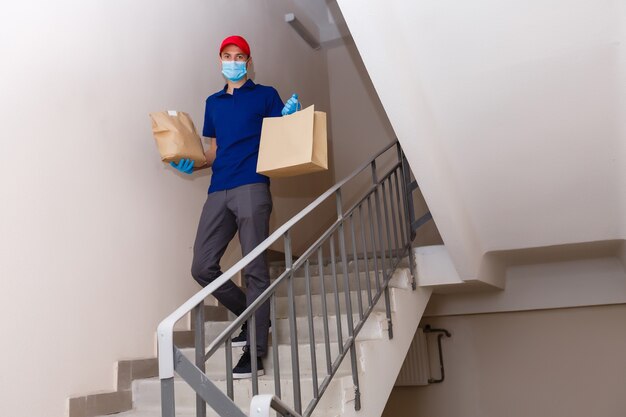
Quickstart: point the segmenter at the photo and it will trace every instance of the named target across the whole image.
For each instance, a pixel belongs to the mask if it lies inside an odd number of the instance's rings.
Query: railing
[[[275,410],[280,415],[284,417],[301,417],[301,415],[294,411],[279,398],[274,395],[268,394],[253,396],[250,407],[250,417],[270,417],[271,410]]]
[[[428,214],[418,220],[414,220],[411,194],[417,185],[411,181],[410,170],[399,143],[395,141],[384,148],[346,178],[332,187],[273,233],[262,243],[217,279],[201,290],[159,324],[158,328],[159,368],[163,417],[175,417],[174,384],[174,371],[197,392],[196,411],[198,417],[206,417],[206,403],[220,415],[243,417],[247,415],[235,404],[231,337],[248,320],[252,369],[252,396],[259,394],[259,380],[257,375],[255,313],[263,303],[270,302],[273,379],[263,386],[273,385],[273,395],[282,399],[280,369],[277,291],[287,286],[287,315],[290,339],[293,409],[304,417],[310,416],[349,352],[355,393],[355,408],[360,410],[360,397],[355,340],[380,298],[384,299],[389,338],[393,338],[389,286],[389,281],[397,265],[408,255],[410,268],[413,273],[413,255],[410,249],[416,227],[428,219]],[[204,330],[204,300],[282,237],[284,241],[286,269],[270,286],[206,348]],[[294,261],[292,255],[292,228],[333,195],[336,203],[337,219],[317,240]],[[303,308],[306,303],[306,323],[310,348],[311,382],[311,396],[303,413],[297,323],[297,310]],[[173,342],[174,324],[193,310],[195,319],[195,362],[189,360]],[[343,209],[342,188],[361,173],[366,173],[369,167],[371,183],[363,196],[347,210]],[[225,354],[225,387],[221,390],[205,373],[205,364],[223,345]],[[323,328],[323,353],[326,364],[322,381],[318,377],[318,357],[314,318],[321,315]],[[301,268],[304,272],[305,298],[296,307],[295,275]],[[313,272],[316,262],[321,305],[313,305]],[[379,176],[377,162],[385,154],[387,158],[388,171]],[[331,338],[330,325],[336,326],[336,350]],[[330,256],[330,275],[326,278],[325,260]],[[334,311],[336,324],[329,323],[329,309]],[[332,287],[329,301],[326,293],[327,279]],[[351,252],[349,257],[346,237],[348,233]],[[338,281],[338,265],[344,282]],[[342,308],[345,312],[345,323],[342,323]],[[352,303],[357,303],[356,316]],[[389,150],[396,150],[389,159]]]

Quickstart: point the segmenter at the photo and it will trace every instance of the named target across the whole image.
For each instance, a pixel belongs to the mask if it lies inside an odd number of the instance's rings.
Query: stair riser
[[[217,351],[205,364],[206,373],[211,379],[222,380],[226,378],[225,357],[225,352],[223,348]],[[299,344],[298,351],[298,362],[300,375],[311,377],[313,368],[312,364],[310,344]],[[279,345],[279,365],[280,375],[283,377],[291,378],[292,372],[292,360],[291,347],[288,345]],[[324,344],[316,344],[315,348],[316,358],[316,367],[319,378],[324,377],[327,373]],[[263,360],[263,364],[266,375],[273,375],[275,369],[271,350]],[[330,344],[331,356],[331,362],[336,359],[339,353],[339,348],[337,343]],[[242,351],[240,348],[232,349],[233,367],[237,363]],[[344,361],[340,365],[339,372],[350,373],[351,367],[349,361]],[[186,349],[182,351],[186,357],[193,361],[194,351],[190,349]]]
[[[284,265],[270,265],[270,275],[272,279],[277,278],[285,269]],[[382,265],[383,265],[381,257],[377,258],[376,263],[371,256],[368,260],[367,265],[370,271],[374,270],[375,266],[378,266],[378,269],[382,269]],[[320,269],[317,264],[310,264],[309,270],[311,275],[319,275]],[[332,274],[332,267],[329,262],[322,267],[322,269],[324,274],[328,275]],[[293,272],[296,277],[304,277],[305,273],[305,268],[302,266]],[[338,256],[336,263],[335,269],[337,273],[343,272],[342,262],[340,261]],[[348,260],[348,270],[351,274],[355,269],[355,262],[352,260]],[[364,259],[359,259],[358,264],[359,271],[364,271],[366,266]],[[408,260],[405,259],[401,262],[399,267],[405,268],[408,267]],[[387,266],[389,265],[389,260],[387,257],[385,261]],[[348,258],[352,259],[352,253],[348,253]]]
[[[160,383],[158,379],[136,381],[133,385],[134,408],[139,411],[150,410],[159,410],[160,402]],[[343,378],[334,378],[325,394],[318,405],[317,410],[323,410],[334,415],[338,414],[343,401]],[[177,380],[174,384],[176,411],[188,412],[196,408],[196,394],[183,380]],[[240,380],[233,383],[235,403],[248,415],[252,395],[251,380]],[[304,407],[308,404],[313,397],[313,380],[304,378],[301,382],[302,403]],[[281,398],[288,404],[293,404],[293,381],[284,379],[281,383]],[[259,393],[275,393],[273,380],[259,380]],[[216,381],[215,383],[221,391],[226,392],[226,381]],[[208,406],[206,415],[217,416]]]
[[[386,322],[386,316],[381,312],[374,312],[367,321],[359,334],[359,339],[374,339],[386,336],[385,326]],[[290,334],[289,321],[286,319],[279,319],[275,325],[275,331],[278,335],[277,344],[290,344]],[[228,323],[218,322],[214,322],[205,324],[205,338],[207,345],[209,344],[224,331]],[[299,317],[296,321],[298,339],[299,343],[308,343],[310,339],[309,332],[309,325],[307,317]],[[319,316],[313,318],[314,338],[316,342],[323,342],[325,338],[324,331],[324,318]],[[338,342],[338,333],[336,316],[328,316],[328,324],[329,340],[332,342]],[[342,336],[345,341],[348,333],[347,320],[345,315],[341,315],[341,322]],[[359,319],[358,315],[353,315],[353,323],[356,324]]]
[[[360,272],[358,282],[354,273],[349,274],[349,280],[348,285],[350,290],[354,291],[358,289],[360,284],[360,290],[366,290],[368,281],[369,281],[371,291],[374,293],[377,289],[376,280],[376,276],[373,272],[369,274],[369,280],[366,272]],[[306,281],[304,277],[293,277],[294,295],[306,295]],[[311,294],[322,294],[322,289],[321,280],[319,276],[315,275],[310,277]],[[335,280],[332,275],[324,275],[324,291],[327,293],[334,293],[335,285]],[[276,290],[278,296],[288,296],[289,283],[285,280],[280,284]],[[345,282],[343,274],[338,274],[336,280],[338,292],[343,292],[345,286]],[[382,273],[379,273],[379,285],[382,283],[383,277]]]
[[[346,294],[342,292],[338,294],[339,302],[339,311],[338,311],[334,293],[325,295],[327,315],[344,314],[347,312],[346,305]],[[278,318],[285,318],[289,316],[289,305],[288,298],[284,297],[280,297],[276,299],[276,314]],[[296,316],[305,317],[308,315],[307,310],[308,301],[306,296],[295,296],[294,301],[296,312]],[[323,310],[322,295],[312,296],[312,308],[313,316],[323,316]],[[359,313],[358,306],[359,300],[358,293],[353,291],[350,294],[351,305],[353,314]],[[362,305],[364,312],[368,305],[368,295],[366,291],[361,291],[361,299]],[[374,307],[374,311],[384,311],[384,305],[380,303]]]

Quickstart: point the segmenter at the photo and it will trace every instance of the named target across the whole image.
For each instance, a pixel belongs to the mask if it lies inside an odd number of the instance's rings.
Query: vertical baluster
[[[372,206],[370,197],[369,195],[367,199],[370,228],[370,233],[372,244],[373,257],[376,293],[377,296],[380,291],[380,285],[378,257],[378,250],[375,237],[374,226],[374,215],[372,211]]]
[[[305,282],[307,301],[307,314],[309,330],[309,340],[311,352],[312,377],[313,379],[313,394],[314,398],[319,398],[319,390],[317,372],[317,366],[315,336],[315,332],[313,318],[313,311],[311,290],[310,269],[310,263],[308,258],[305,263]]]
[[[392,250],[391,231],[389,217],[387,199],[386,184],[387,180],[384,180],[381,185],[382,191],[382,201],[385,223],[385,229],[387,240],[386,239],[387,244],[389,260],[389,270],[388,274],[391,274],[392,262],[393,257],[391,252]]]
[[[411,174],[407,159],[402,150],[399,143],[397,145],[398,156],[402,162],[402,174],[403,192],[405,196],[405,214],[407,222],[408,240],[411,241],[415,238],[415,232],[413,229],[413,223],[415,220],[415,215],[412,195]]]
[[[355,410],[360,410],[360,394],[356,351],[356,347],[354,337],[354,328],[352,307],[350,286],[349,281],[348,262],[345,239],[345,219],[343,215],[341,194],[340,189],[336,192],[337,214],[339,222],[338,235],[342,265],[342,270],[344,278],[344,288],[346,307],[346,313],[348,332],[348,337],[352,339],[350,346],[350,353],[353,382],[355,389]]]
[[[250,352],[251,362],[252,384],[252,392],[253,396],[258,394],[258,379],[257,348],[256,321],[256,311],[250,317],[248,321],[248,334],[250,338]]]
[[[335,310],[337,329],[337,333],[339,352],[343,354],[343,340],[342,333],[341,316],[340,318],[341,313],[339,297],[338,288],[336,269],[336,261],[333,235],[330,235],[329,237],[331,260],[331,267],[335,304]]]
[[[350,218],[351,234],[351,239],[353,256],[354,268],[354,272],[356,280],[357,288],[358,307],[359,315],[359,319],[362,320],[363,318],[362,295],[361,292],[361,281],[360,276],[359,261],[357,255],[357,251],[355,233],[354,217],[352,213],[349,218]]]
[[[400,258],[399,252],[400,254],[400,245],[398,239],[398,234],[396,217],[397,211],[396,213],[395,199],[394,201],[393,189],[392,178],[391,175],[388,179],[389,186],[389,190],[390,208],[393,228],[394,236],[394,241],[395,245],[393,253],[395,260]]]
[[[381,242],[381,246],[383,269],[383,285],[386,314],[388,326],[388,331],[389,339],[393,339],[393,325],[391,316],[390,301],[387,272],[385,260],[385,253],[386,251],[385,240],[383,236],[381,220],[381,215],[378,194],[378,181],[376,171],[376,164],[374,160],[372,163],[372,173],[373,181],[376,187],[374,192],[376,211],[376,216],[378,224],[379,241]],[[388,231],[388,220],[387,223],[387,233]],[[384,192],[384,182],[383,184],[383,194]],[[386,203],[385,205],[385,212],[386,210]],[[384,200],[384,194],[383,196],[383,202]],[[389,239],[389,234],[387,236]]]
[[[403,219],[404,219],[403,215],[402,204],[400,196],[400,188],[398,180],[398,168],[394,172],[394,178],[396,195],[398,215],[398,220],[401,238],[401,248],[403,252],[407,243],[405,232],[405,227],[403,227]]]
[[[175,417],[175,402],[174,381],[174,377],[170,377],[172,378],[161,379],[160,386],[161,384],[161,401],[162,417]]]
[[[387,273],[386,256],[386,248],[384,236],[383,231],[381,210],[380,205],[378,187],[379,189],[378,179],[376,169],[376,162],[372,161],[371,165],[372,169],[372,180],[375,187],[374,192],[374,197],[375,215],[377,223],[378,235],[378,242],[380,243],[381,257],[381,268],[383,272],[383,285],[386,278]]]
[[[401,175],[401,179],[402,193],[404,197],[404,215],[405,229],[407,233],[407,243],[409,258],[409,266],[412,277],[412,287],[414,291],[416,288],[416,276],[414,255],[412,247],[412,242],[414,238],[412,223],[414,217],[412,192],[410,188],[410,168],[398,141],[397,146],[397,150],[398,158],[401,162],[402,166]]]
[[[195,365],[204,373],[205,371],[205,350],[204,301],[201,301],[193,310],[194,322]],[[200,395],[196,394],[196,417],[206,417],[206,404]]]
[[[301,414],[302,410],[299,363],[299,358],[297,332],[296,311],[294,290],[293,273],[292,266],[293,268],[290,231],[287,231],[284,236],[285,246],[285,253],[286,267],[290,271],[288,275],[288,299],[289,317],[290,337],[292,361],[292,371],[293,385],[294,405],[295,411]]]
[[[327,308],[324,270],[323,261],[322,250],[321,246],[318,250],[318,271],[320,280],[321,290],[321,298],[323,319],[324,337],[325,348],[327,369],[327,374],[330,375],[332,371],[332,362],[330,348],[329,326],[328,319],[328,313]]]
[[[362,203],[359,206],[359,218],[360,224],[362,245],[363,249],[363,253],[366,276],[366,285],[368,296],[368,309],[372,304],[372,300],[371,281],[369,261],[368,257],[367,248],[366,235],[364,226],[363,215],[363,208]]]
[[[226,374],[227,394],[230,399],[234,401],[233,375],[233,366],[232,347],[232,343],[230,335],[226,340],[225,344]]]
[[[275,395],[279,398],[281,398],[281,386],[279,358],[279,353],[278,348],[279,342],[277,330],[278,326],[277,316],[276,311],[276,298],[275,293],[270,296],[270,313],[272,325],[271,329],[272,345],[272,349],[273,369],[274,377]]]

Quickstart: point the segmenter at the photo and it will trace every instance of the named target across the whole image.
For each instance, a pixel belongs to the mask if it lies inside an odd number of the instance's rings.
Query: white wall
[[[337,0],[389,118],[405,150],[459,274],[465,280],[479,279],[501,286],[502,277],[479,276],[485,252],[626,238],[626,198],[626,152],[624,136],[626,83],[624,35],[626,8],[622,1],[556,1],[504,2],[481,0],[462,4],[457,2]]]
[[[0,165],[0,277],[0,328],[4,342],[0,350],[0,416],[64,416],[67,397],[115,389],[113,366],[118,359],[153,357],[155,325],[198,288],[189,273],[195,228],[210,179],[210,170],[184,178],[160,162],[151,133],[147,112],[174,108],[189,112],[200,128],[206,96],[224,86],[218,68],[218,45],[223,37],[237,32],[250,39],[257,82],[276,86],[284,100],[295,90],[322,109],[328,108],[328,85],[324,55],[309,48],[282,20],[291,3],[271,1],[98,1],[82,2],[66,0],[51,2],[33,1],[3,3],[0,15],[0,103],[3,161]],[[274,182],[274,227],[326,188],[333,174],[298,179],[299,194],[285,192],[289,182]],[[237,255],[235,246],[224,263],[231,264]]]
[[[394,388],[383,416],[406,417],[528,417],[586,417],[591,416],[622,417],[626,408],[624,389],[626,381],[626,332],[623,325],[626,305],[622,305],[509,313],[433,318],[423,319],[422,323],[449,330],[452,334],[451,338],[444,338],[443,345],[446,379],[443,383],[420,387]]]

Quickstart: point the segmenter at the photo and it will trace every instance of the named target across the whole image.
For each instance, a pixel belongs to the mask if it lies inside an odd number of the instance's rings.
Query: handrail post
[[[379,242],[381,243],[383,282],[383,287],[385,304],[385,308],[388,327],[388,335],[389,339],[393,339],[393,324],[391,314],[390,297],[389,292],[388,281],[389,277],[387,272],[386,257],[386,247],[382,227],[382,219],[378,189],[378,178],[376,170],[376,162],[374,159],[371,164],[372,174],[372,179],[374,186],[374,199],[378,229]],[[390,269],[389,274],[392,272]]]
[[[412,226],[415,219],[415,211],[412,197],[411,178],[409,165],[406,156],[402,150],[398,141],[398,145],[397,143],[399,157],[401,160],[402,168],[403,182],[405,186],[405,194],[408,207],[407,215],[408,219],[408,227],[409,235],[411,242],[415,237],[415,231]]]
[[[195,350],[195,365],[204,373],[205,371],[205,342],[204,321],[205,323],[204,314],[204,301],[201,301],[194,309],[194,328]],[[206,417],[206,403],[199,394],[196,394],[196,417]]]
[[[345,220],[343,214],[341,188],[336,191],[336,203],[338,220],[339,220],[338,234],[340,249],[340,253],[342,261],[342,270],[344,278],[344,288],[346,304],[346,316],[348,328],[348,335],[351,339],[350,346],[350,352],[353,382],[355,389],[355,410],[360,410],[361,406],[356,350],[354,332],[353,314],[352,310],[351,295],[347,262],[347,254],[345,240],[345,233],[344,228]]]
[[[174,359],[173,330],[174,320],[167,318],[159,324],[157,331],[158,343],[159,373],[161,389],[161,403],[162,417],[175,417],[175,402],[174,379],[175,366]]]
[[[376,212],[375,216],[377,224],[378,234],[379,241],[381,245],[381,265],[383,273],[383,281],[385,276],[386,266],[386,248],[382,231],[382,218],[380,209],[380,205],[378,189],[378,179],[376,162],[374,159],[371,163],[372,181],[374,188],[374,204]]]
[[[161,401],[162,417],[175,417],[175,404],[174,381],[174,377],[169,378],[161,379]]]
[[[302,413],[301,395],[300,378],[299,361],[296,314],[294,287],[292,266],[293,268],[292,250],[290,230],[284,233],[284,242],[286,267],[289,272],[288,281],[288,299],[289,321],[292,367],[293,387],[294,405],[295,409],[298,413]]]
[[[412,243],[415,237],[415,235],[412,227],[414,216],[414,209],[412,196],[412,192],[410,184],[410,172],[408,162],[401,147],[399,142],[396,143],[399,161],[401,162],[402,188],[402,193],[404,198],[405,222],[407,234],[407,243],[409,259],[409,267],[412,277],[412,289],[415,290],[417,285],[416,280],[415,262],[414,255],[412,248]]]

